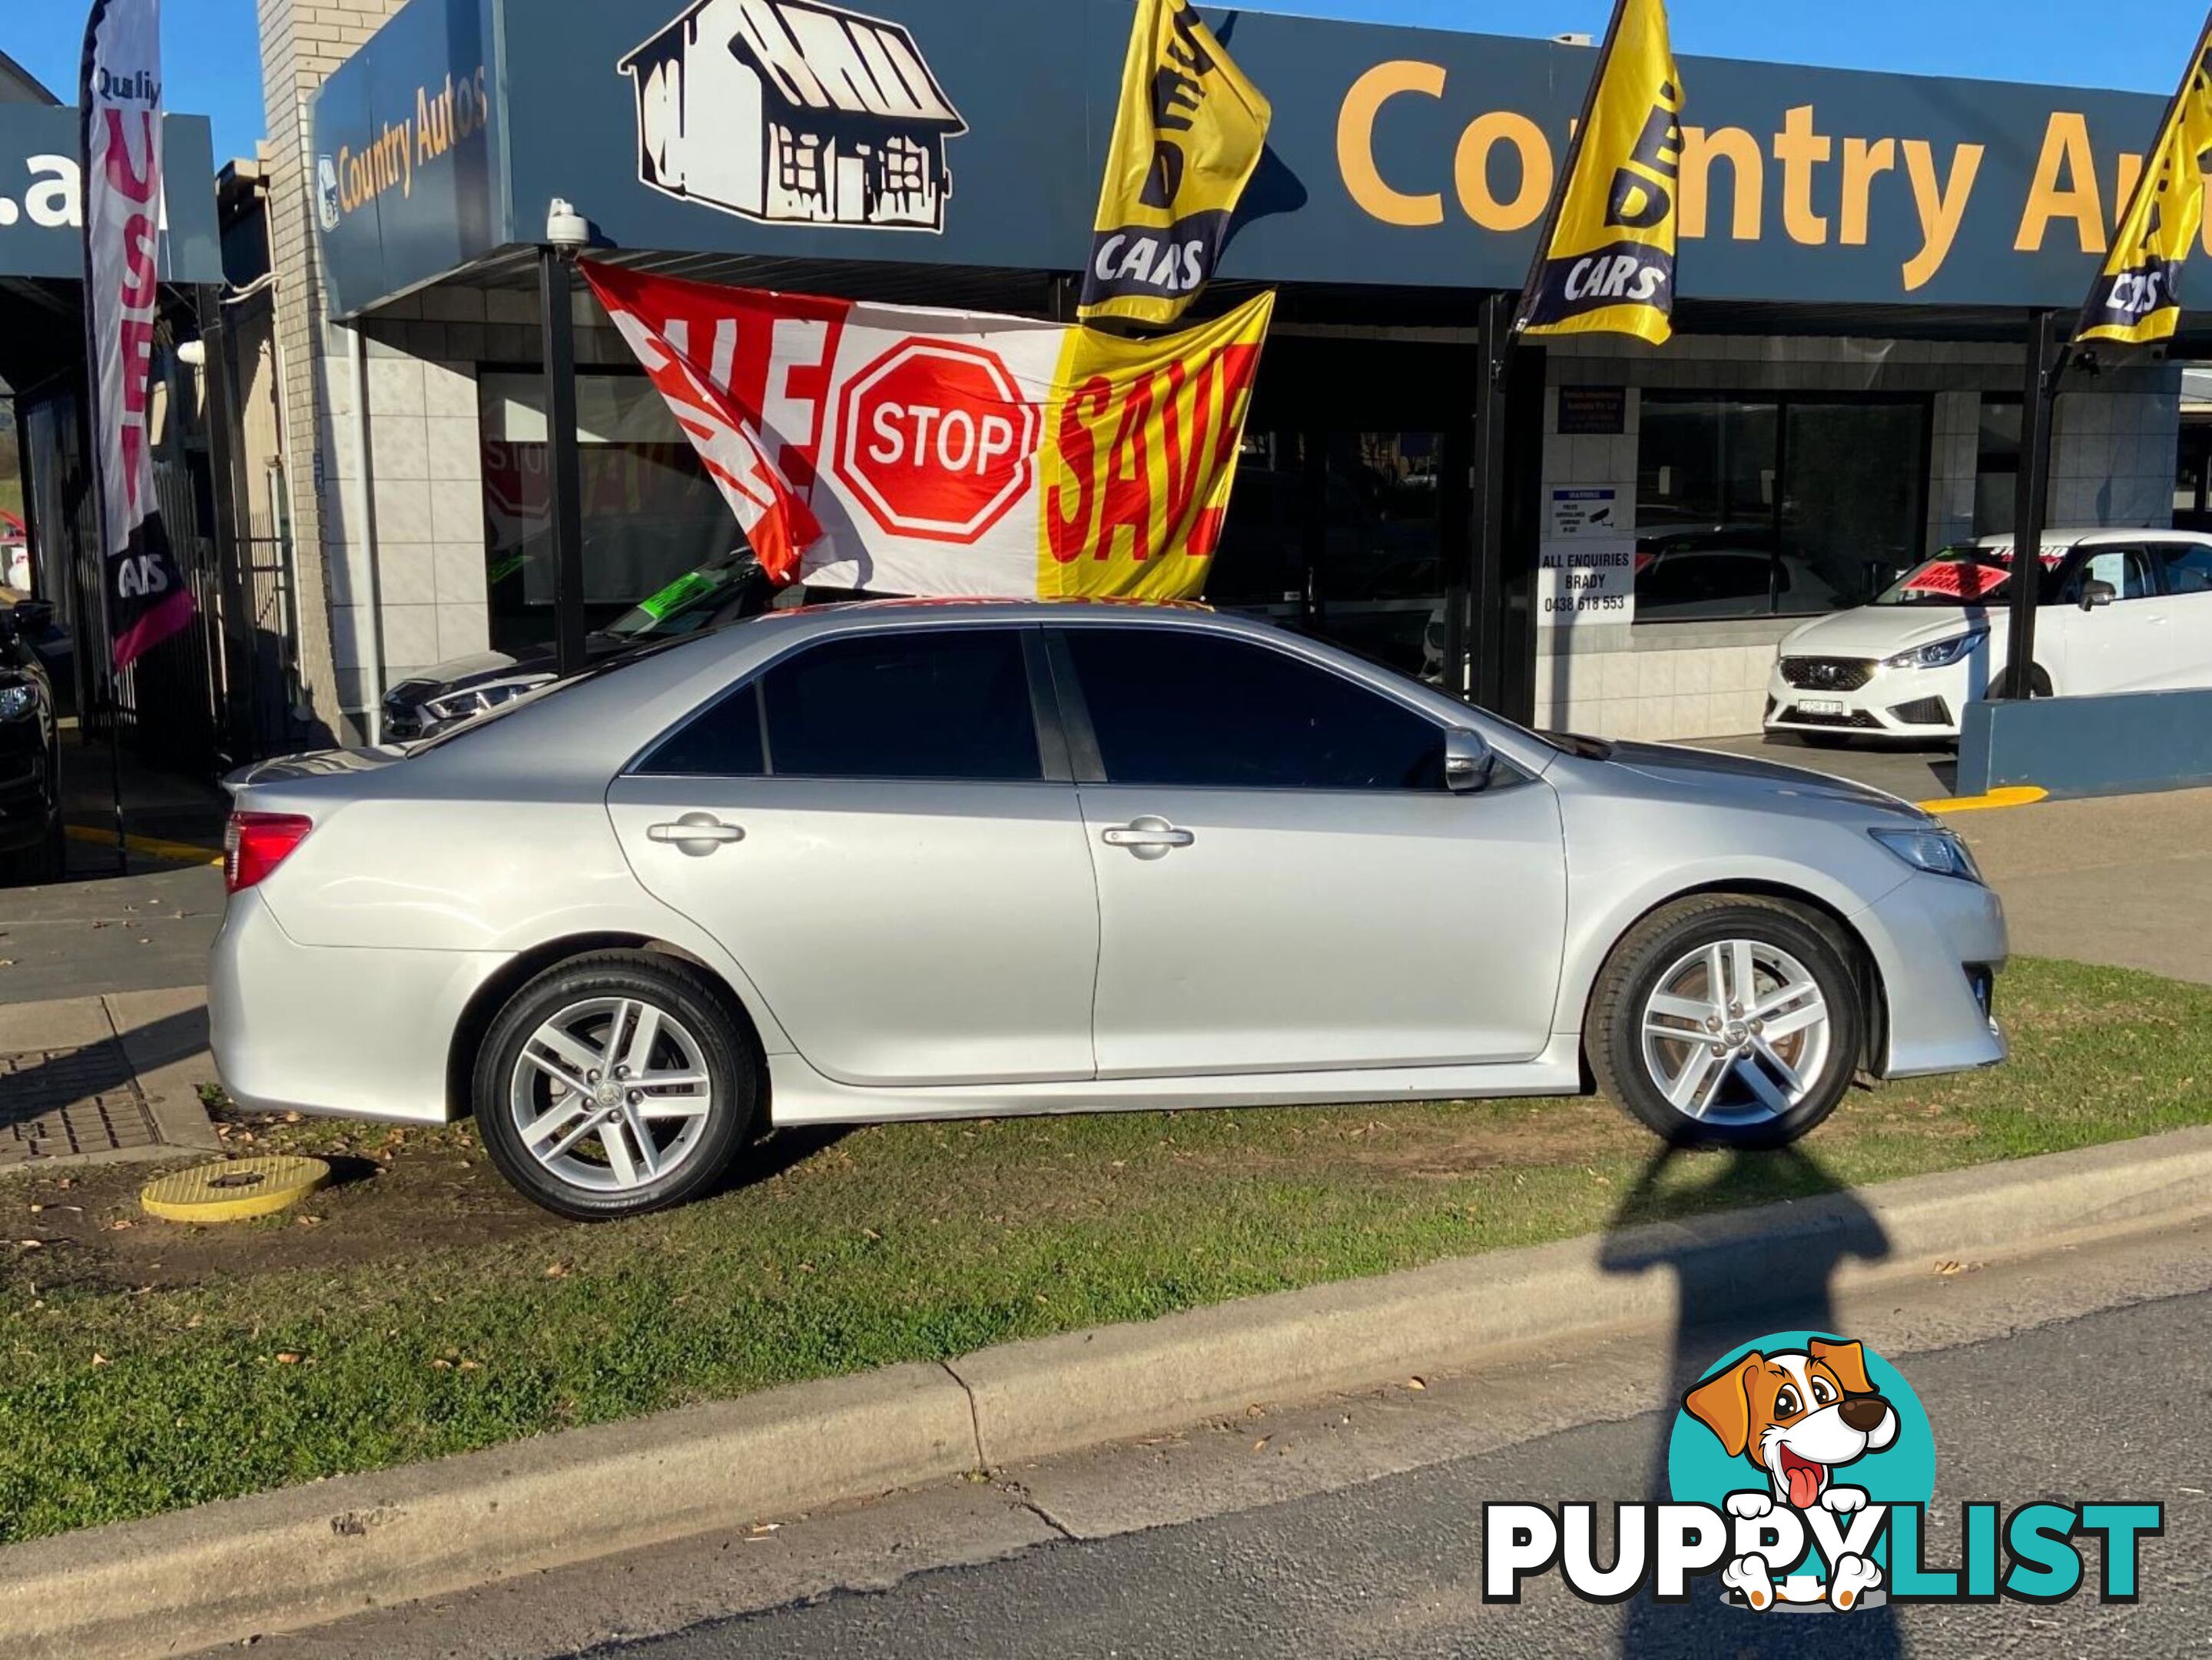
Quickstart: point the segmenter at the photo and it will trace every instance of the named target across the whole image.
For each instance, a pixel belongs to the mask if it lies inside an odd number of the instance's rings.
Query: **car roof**
[[[2061,550],[2083,546],[2135,544],[2150,536],[2159,539],[2212,544],[2212,534],[2169,528],[2136,526],[2099,526],[2074,528],[2048,527],[2043,533],[2043,547],[2047,550]],[[1996,550],[2010,550],[2016,544],[2016,537],[2009,532],[1976,537],[1969,545]]]
[[[1106,598],[1038,599],[1031,597],[944,596],[940,597],[874,599],[809,605],[764,613],[752,622],[816,633],[884,626],[887,623],[1019,623],[1107,621],[1153,624],[1220,626],[1269,635],[1280,632],[1267,623],[1217,610],[1200,602]]]

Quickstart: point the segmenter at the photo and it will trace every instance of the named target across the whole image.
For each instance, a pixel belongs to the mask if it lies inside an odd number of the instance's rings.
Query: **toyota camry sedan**
[[[1756,1147],[1789,1143],[1825,1119],[1854,1081],[1991,1066],[2006,1052],[1990,1006],[2008,946],[2001,907],[1958,838],[1915,807],[1831,777],[1690,750],[1541,738],[1325,646],[1204,610],[1088,605],[894,602],[777,613],[648,652],[518,701],[441,741],[267,764],[242,779],[230,830],[228,909],[210,971],[213,1043],[224,1083],[248,1107],[430,1124],[471,1114],[498,1168],[538,1204],[580,1219],[631,1214],[701,1195],[769,1127],[1037,1113],[1578,1093],[1594,1084],[1669,1140]]]

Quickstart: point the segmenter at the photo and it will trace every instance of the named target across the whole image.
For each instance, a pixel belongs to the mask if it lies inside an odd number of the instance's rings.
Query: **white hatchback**
[[[1990,694],[2008,666],[2013,538],[2002,534],[1949,547],[1901,579],[1871,605],[1811,621],[1784,639],[1769,684],[1765,727],[1819,745],[1838,745],[1855,736],[1949,739],[1959,735],[1966,704]],[[2031,679],[2038,696],[2080,695],[2212,686],[2212,536],[2177,531],[2100,529],[2047,532],[2042,550],[2041,596]]]

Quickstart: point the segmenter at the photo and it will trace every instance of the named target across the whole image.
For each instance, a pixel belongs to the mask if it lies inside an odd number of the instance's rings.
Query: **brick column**
[[[325,549],[345,540],[342,456],[352,407],[343,336],[325,322],[313,227],[313,166],[308,155],[307,103],[316,88],[395,12],[404,0],[258,0],[265,108],[270,136],[270,209],[277,347],[282,365],[284,441],[297,573],[302,678],[316,715],[341,738],[354,736],[359,724],[344,717],[362,706],[367,677],[356,668],[340,669],[331,645],[331,562]]]

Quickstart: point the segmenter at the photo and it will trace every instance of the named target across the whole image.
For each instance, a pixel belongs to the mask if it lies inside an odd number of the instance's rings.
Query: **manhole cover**
[[[267,1156],[207,1165],[161,1177],[142,1189],[141,1204],[149,1214],[168,1220],[197,1224],[236,1221],[273,1213],[295,1204],[327,1183],[331,1171],[322,1160],[289,1156]]]

